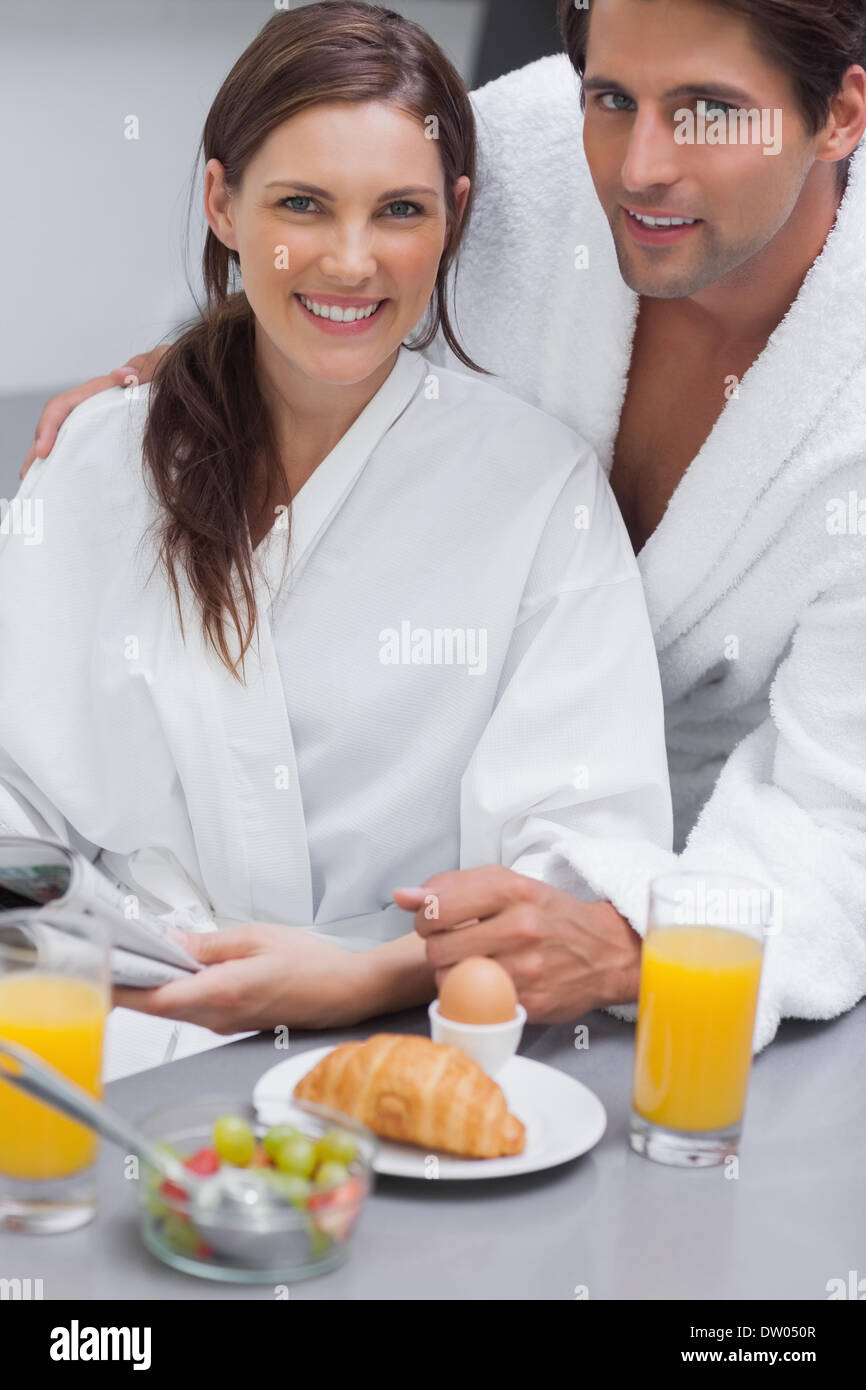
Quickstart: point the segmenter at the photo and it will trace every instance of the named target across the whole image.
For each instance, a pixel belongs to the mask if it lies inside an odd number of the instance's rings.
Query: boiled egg
[[[441,1016],[455,1022],[478,1025],[502,1023],[515,1019],[517,996],[513,981],[507,970],[494,959],[478,956],[464,959],[449,970],[441,986],[439,997],[439,1012]]]

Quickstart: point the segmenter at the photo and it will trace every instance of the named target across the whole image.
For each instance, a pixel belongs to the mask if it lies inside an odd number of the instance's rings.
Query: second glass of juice
[[[100,1098],[104,1025],[109,1006],[109,941],[96,921],[73,940],[67,953],[50,969],[41,961],[39,950],[7,927],[0,942],[0,1040],[26,1048],[95,1096]],[[97,1139],[91,1130],[22,1093],[12,1082],[0,1079],[0,1228],[37,1233],[52,1233],[74,1229],[92,1219],[96,1209],[95,1166]],[[1,1062],[0,1071],[13,1069],[13,1063]]]
[[[747,879],[716,874],[672,873],[656,879],[651,883],[648,928],[643,945],[630,1138],[631,1148],[654,1161],[681,1166],[706,1166],[719,1163],[738,1151],[745,1106],[765,937],[772,920],[772,892],[767,886]]]

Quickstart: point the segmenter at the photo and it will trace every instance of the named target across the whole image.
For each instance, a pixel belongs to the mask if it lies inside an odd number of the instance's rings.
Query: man
[[[866,991],[866,358],[861,326],[866,319],[866,161],[857,147],[866,128],[866,6],[852,0],[592,0],[591,10],[561,0],[560,19],[568,57],[548,58],[494,82],[477,94],[481,159],[477,206],[456,284],[457,324],[467,351],[508,387],[577,428],[596,447],[626,520],[644,581],[662,675],[675,817],[674,851],[564,835],[560,850],[574,874],[558,886],[491,867],[442,874],[394,899],[411,911],[437,972],[470,954],[496,955],[511,972],[532,1019],[555,1021],[636,999],[649,879],[669,868],[741,875],[773,886],[777,921],[766,951],[754,1049],[771,1040],[783,1015],[827,1019],[852,1006]],[[235,932],[198,943],[201,959],[279,952],[276,930],[242,946]],[[114,377],[70,394],[43,414],[44,451],[66,409]],[[574,70],[583,78],[585,163],[580,157],[581,93]],[[167,997],[139,1001],[160,1013]],[[227,1010],[227,1026],[253,1026]],[[440,345],[440,363],[459,366]]]

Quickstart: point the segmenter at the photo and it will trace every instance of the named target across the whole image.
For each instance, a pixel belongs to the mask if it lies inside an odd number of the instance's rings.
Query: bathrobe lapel
[[[280,586],[286,556],[285,531],[273,527],[254,552],[258,634],[245,658],[246,684],[240,684],[203,642],[196,607],[184,589],[184,623],[188,639],[186,652],[174,633],[166,667],[173,675],[160,702],[164,721],[181,747],[190,745],[189,713],[194,710],[196,757],[188,757],[184,788],[193,824],[200,826],[197,847],[203,878],[213,897],[230,905],[222,919],[254,920],[261,918],[305,925],[314,921],[307,834],[291,728],[287,714],[270,621],[271,605]],[[298,494],[292,505],[291,540],[285,583],[292,585],[345,501],[376,446],[413,397],[425,370],[421,359],[402,347],[394,368],[380,390]]]
[[[677,486],[661,522],[638,556],[658,652],[662,651],[707,613],[784,523],[786,487],[775,487],[792,466],[791,459],[833,396],[842,391],[863,357],[862,312],[854,312],[852,296],[863,302],[864,256],[861,230],[866,222],[866,149],[855,154],[846,193],[835,226],[792,307],[730,399],[707,440]],[[581,197],[558,266],[549,326],[543,346],[545,387],[540,404],[589,438],[609,476],[626,387],[639,301],[621,279],[606,220]],[[575,269],[575,247],[589,247],[588,268]]]
[[[414,396],[425,372],[424,359],[402,347],[392,372],[350,428],[297,494],[291,508],[291,542],[288,573],[292,580],[297,579],[331,521],[340,510],[374,449]],[[275,525],[261,543],[261,562],[267,589],[264,600],[269,608],[272,596],[280,587],[285,556],[285,532]]]

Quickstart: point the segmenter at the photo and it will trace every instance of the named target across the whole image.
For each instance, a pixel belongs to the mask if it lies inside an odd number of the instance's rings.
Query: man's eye
[[[298,212],[306,212],[308,209],[294,205],[301,203],[312,204],[312,199],[307,195],[293,195],[281,201],[281,205],[289,207],[290,210]]]
[[[616,111],[624,111],[629,109],[633,104],[632,99],[627,97],[624,93],[618,92],[602,93],[599,97],[599,103],[605,110]]]
[[[707,115],[717,115],[727,116],[728,112],[735,109],[731,104],[714,99],[705,99],[705,110]]]

